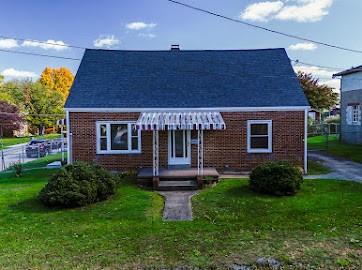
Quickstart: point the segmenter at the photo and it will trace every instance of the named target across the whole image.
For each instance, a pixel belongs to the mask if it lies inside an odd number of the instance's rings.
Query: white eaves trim
[[[243,112],[266,111],[304,111],[311,108],[309,106],[279,106],[275,107],[220,107],[198,108],[65,108],[65,111],[70,112],[212,112],[216,111],[221,112]]]

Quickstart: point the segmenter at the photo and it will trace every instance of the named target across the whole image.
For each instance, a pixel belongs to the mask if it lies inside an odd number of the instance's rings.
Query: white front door
[[[169,165],[190,165],[191,163],[191,134],[189,130],[171,130],[173,131],[169,131],[168,140],[168,157]]]

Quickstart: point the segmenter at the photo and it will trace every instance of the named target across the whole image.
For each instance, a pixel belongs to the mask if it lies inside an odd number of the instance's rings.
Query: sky
[[[164,0],[61,0],[57,1],[41,0],[2,0],[0,14],[0,39],[0,50],[21,51],[74,58],[81,58],[85,50],[54,45],[65,44],[89,48],[139,50],[168,50],[171,44],[179,44],[181,49],[233,49],[286,48],[290,58],[315,65],[309,66],[298,64],[294,69],[309,72],[320,77],[322,82],[339,89],[339,80],[331,80],[332,73],[362,64],[362,54],[343,51],[285,37],[266,32],[191,10]],[[362,25],[362,0],[356,0],[226,0],[179,0],[179,1],[251,23],[276,30],[362,51],[362,36],[358,26]],[[46,66],[53,67],[67,67],[75,74],[79,65],[79,61],[15,54],[0,51],[0,72],[7,80],[11,79],[32,78],[36,80]],[[21,38],[45,41],[53,44],[43,44],[32,41],[19,41],[12,38]],[[317,65],[334,67],[330,69],[321,68]]]

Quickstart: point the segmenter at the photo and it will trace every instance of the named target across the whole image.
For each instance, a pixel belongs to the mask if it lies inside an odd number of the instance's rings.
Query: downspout
[[[305,110],[304,133],[304,173],[307,174],[308,172],[308,144],[307,146],[308,140],[308,113],[309,109],[307,107]]]
[[[66,118],[67,136],[67,164],[72,164],[72,144],[71,135],[72,137],[70,122],[70,115],[69,110],[66,110]]]

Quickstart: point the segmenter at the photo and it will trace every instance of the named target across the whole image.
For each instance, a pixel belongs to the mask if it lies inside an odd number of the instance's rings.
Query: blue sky
[[[76,45],[92,48],[105,48],[143,50],[169,49],[171,44],[180,44],[181,49],[245,49],[283,47],[287,48],[290,58],[318,65],[346,68],[362,64],[362,55],[318,46],[268,33],[190,10],[170,3],[165,0],[88,0],[76,1],[64,0],[60,1],[38,0],[1,0],[0,36],[18,37]],[[362,49],[362,36],[357,28],[362,24],[362,0],[264,0],[260,1],[232,0],[179,0],[186,3],[214,11],[235,18],[240,18],[246,21],[282,31],[354,49]],[[8,79],[39,75],[46,66],[55,67],[65,66],[76,72],[79,62],[66,60],[11,54],[0,51],[0,72]],[[45,46],[40,44],[0,38],[0,49],[16,50],[69,57],[81,58],[83,50],[53,46]],[[308,67],[300,65],[299,69],[312,72],[321,77],[330,84],[338,87],[338,83],[327,80],[335,70],[326,70],[316,67]]]

